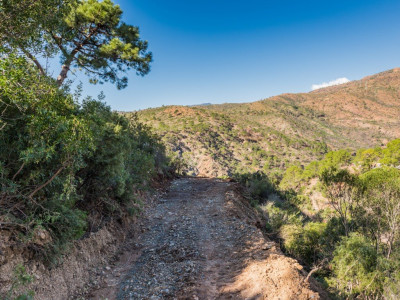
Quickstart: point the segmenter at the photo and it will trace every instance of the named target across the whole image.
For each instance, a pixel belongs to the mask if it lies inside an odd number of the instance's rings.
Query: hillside
[[[345,148],[353,150],[381,145],[400,135],[400,69],[394,69],[341,85],[317,90],[309,93],[285,94],[252,103],[215,105],[190,107],[182,106],[170,106],[145,110],[138,112],[140,120],[152,126],[155,132],[161,135],[169,150],[185,160],[187,164],[186,170],[189,174],[213,176],[231,176],[236,173],[250,173],[262,170],[273,179],[280,179],[283,170],[293,163],[306,164],[313,160],[322,158],[324,154],[330,150]]]

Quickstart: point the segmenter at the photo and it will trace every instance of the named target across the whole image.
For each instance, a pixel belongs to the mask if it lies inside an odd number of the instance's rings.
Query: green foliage
[[[266,175],[260,172],[256,172],[258,173],[236,174],[234,176],[238,182],[242,183],[251,197],[259,203],[265,201],[266,198],[275,191],[275,186],[271,182]]]
[[[23,234],[21,240],[27,241],[38,250],[49,248],[50,252],[56,252],[71,240],[81,237],[87,230],[88,215],[95,212],[111,217],[113,212],[119,216],[125,215],[134,203],[134,191],[146,187],[152,178],[173,172],[165,155],[164,149],[158,137],[151,133],[149,128],[140,123],[134,115],[128,118],[111,111],[109,107],[98,101],[87,99],[80,106],[66,90],[60,89],[49,79],[40,75],[34,67],[23,58],[11,54],[0,60],[0,107],[2,113],[0,120],[0,210],[0,222]],[[40,230],[44,232],[44,236],[50,235],[42,241],[34,234]]]
[[[355,163],[361,166],[364,171],[369,170],[370,170],[377,161],[381,155],[381,148],[377,148],[373,149],[359,150],[356,156],[354,159]]]
[[[39,226],[43,226],[51,231],[55,240],[74,237],[83,232],[85,225],[85,214],[74,206],[79,197],[76,193],[77,178],[73,174],[84,166],[84,157],[90,154],[95,147],[87,121],[79,115],[79,108],[71,97],[65,92],[56,88],[47,78],[39,76],[36,70],[23,59],[13,56],[0,60],[0,72],[7,75],[0,77],[0,108],[3,113],[1,117],[0,146],[2,150],[0,154],[0,161],[2,166],[0,177],[1,190],[0,195],[0,213],[4,218],[22,226],[29,231]]]
[[[394,245],[398,239],[398,235],[400,228],[400,171],[392,167],[383,167],[371,170],[360,176],[363,187],[363,205],[359,217],[367,231],[376,241],[381,240],[381,236],[385,236],[386,244],[385,254],[390,257]]]
[[[290,190],[288,189],[296,190],[299,186],[303,178],[303,169],[298,165],[292,165],[286,169],[285,173],[280,183],[280,188],[283,190]]]
[[[39,55],[47,57],[61,56],[61,62],[63,66],[56,82],[61,86],[70,68],[75,67],[85,72],[90,78],[90,82],[94,83],[108,81],[116,84],[119,89],[127,86],[127,76],[120,77],[121,72],[134,68],[138,75],[146,75],[150,69],[149,65],[152,59],[152,54],[147,52],[148,42],[140,40],[138,28],[121,22],[122,10],[110,0],[67,0],[57,1],[53,0],[25,1],[7,0],[0,2],[0,16],[7,21],[5,26],[0,26],[0,45],[12,50],[19,49],[33,62],[44,75],[45,71],[35,56]]]
[[[354,298],[353,297],[358,296],[364,299],[379,296],[382,289],[382,281],[383,279],[377,269],[378,261],[378,256],[375,247],[370,241],[360,234],[353,233],[348,237],[344,237],[334,252],[334,257],[332,261],[332,269],[334,276],[334,280],[331,281],[331,285],[340,292],[343,296]]]
[[[353,159],[348,151],[342,150],[328,153],[322,160],[312,162],[303,169],[299,164],[292,165],[286,171],[280,183],[278,192],[284,202],[269,203],[261,208],[268,213],[268,222],[267,229],[281,238],[285,251],[311,268],[320,266],[319,276],[323,276],[334,292],[347,299],[397,299],[400,294],[398,287],[400,270],[399,259],[400,233],[400,171],[398,167],[399,143],[396,139],[383,148],[360,150]],[[305,200],[311,191],[307,188],[308,180],[315,177],[319,179],[318,187],[328,201],[331,208],[322,210],[309,219],[300,216],[299,210],[303,210]]]
[[[387,276],[387,277],[384,284],[384,288],[383,295],[384,299],[393,300],[395,300],[400,299],[400,273],[398,270],[399,266],[397,264],[396,269],[397,269],[392,276]]]
[[[351,155],[348,151],[344,150],[334,151],[328,152],[322,160],[318,161],[314,161],[308,164],[304,169],[298,164],[291,165],[287,168],[280,184],[280,188],[283,190],[293,190],[298,191],[301,185],[308,181],[309,179],[321,176],[324,172],[335,169],[338,169],[349,164],[352,159]]]
[[[345,165],[348,165],[351,161],[351,153],[350,153],[346,150],[336,150],[338,151],[333,151],[326,154],[319,167],[320,174],[321,173],[327,169],[335,168],[339,168]]]
[[[378,163],[385,166],[390,166],[397,167],[400,163],[400,138],[392,141],[387,144],[386,148],[379,148],[379,147],[371,149],[362,149],[358,151],[356,156],[354,160],[356,163],[362,167],[363,171],[367,171],[373,168]]]
[[[51,49],[47,49],[42,45],[45,40],[41,33],[43,26],[50,27],[53,22],[54,18],[60,12],[61,14],[60,0],[26,0],[22,1],[18,0],[2,0],[0,3],[0,18],[3,22],[0,22],[0,45],[9,49],[14,50],[18,48],[25,50],[26,49],[31,49],[38,53],[51,52]]]
[[[90,122],[90,128],[97,146],[93,154],[85,159],[86,166],[80,170],[78,174],[83,180],[79,187],[79,192],[86,199],[94,199],[101,202],[106,206],[110,206],[109,199],[115,200],[119,203],[124,203],[129,200],[133,193],[133,189],[143,187],[154,176],[158,168],[161,170],[168,167],[164,164],[165,157],[163,157],[164,149],[158,138],[151,133],[148,127],[143,125],[137,121],[136,115],[124,116],[110,110],[110,108],[97,101],[89,100],[83,102],[81,112]]]
[[[320,260],[323,256],[323,248],[325,235],[325,231],[327,226],[326,223],[314,222],[308,222],[303,226],[300,224],[287,224],[282,226],[281,233],[281,237],[283,238],[285,250],[290,254],[304,262],[310,265]]]
[[[332,208],[335,210],[342,222],[346,235],[348,235],[352,228],[352,224],[351,220],[353,219],[359,200],[358,193],[359,195],[359,188],[360,184],[357,176],[344,169],[337,169],[334,167],[323,170],[320,179],[323,185],[324,190]]]
[[[319,173],[319,163],[318,161],[314,161],[310,163],[305,167],[302,177],[306,180],[310,180],[309,179],[317,177]]]
[[[400,139],[397,139],[392,141],[387,144],[386,148],[382,149],[382,158],[378,161],[382,164],[389,166],[398,166],[400,163]]]
[[[267,225],[267,229],[271,234],[277,235],[280,233],[282,226],[287,225],[292,225],[296,227],[301,225],[303,220],[296,211],[291,210],[286,207],[283,208],[272,202],[268,202],[260,208],[267,213],[268,221]]]

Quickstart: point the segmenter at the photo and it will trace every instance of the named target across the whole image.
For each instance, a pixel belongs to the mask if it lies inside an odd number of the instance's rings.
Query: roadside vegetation
[[[150,188],[155,179],[162,179],[174,174],[175,169],[159,137],[151,132],[149,127],[139,122],[136,115],[125,116],[113,111],[106,105],[102,94],[96,99],[82,96],[83,92],[79,85],[74,92],[70,87],[70,82],[65,80],[70,69],[85,70],[92,83],[110,81],[120,88],[126,87],[127,81],[121,72],[133,68],[140,75],[147,74],[152,53],[146,52],[148,43],[139,39],[138,28],[122,23],[120,19],[122,12],[118,6],[107,0],[103,1],[90,0],[76,1],[29,0],[25,1],[0,1],[0,8],[0,142],[0,231],[8,231],[18,246],[27,249],[50,264],[56,261],[61,253],[75,240],[113,220],[121,222],[138,211],[141,206],[139,192]],[[63,67],[56,78],[52,78],[43,64],[46,60],[53,62],[55,56],[60,56]]]
[[[393,140],[384,147],[360,150],[356,153],[345,150],[340,150],[327,153],[322,160],[312,162],[304,167],[295,165],[288,168],[277,189],[281,201],[268,200],[259,206],[268,216],[268,229],[271,234],[280,240],[284,250],[307,266],[316,278],[322,282],[337,298],[354,299],[396,299],[400,297],[398,286],[400,277],[399,253],[400,234],[400,140]]]

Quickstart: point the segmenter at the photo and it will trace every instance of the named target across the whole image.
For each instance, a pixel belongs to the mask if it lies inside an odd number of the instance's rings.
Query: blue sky
[[[93,86],[88,84],[86,78],[78,75],[75,80],[82,80],[87,94],[96,95],[103,89],[108,104],[114,109],[128,111],[173,104],[186,105],[205,103],[244,102],[255,101],[285,92],[309,92],[312,85],[344,77],[353,80],[382,71],[400,66],[400,1],[384,0],[291,1],[287,0],[264,1],[258,0],[234,1],[212,0],[114,0],[124,11],[124,22],[139,26],[142,38],[149,41],[149,48],[153,53],[152,71],[144,77],[137,77],[133,70],[129,75],[129,86],[120,92],[111,84]]]

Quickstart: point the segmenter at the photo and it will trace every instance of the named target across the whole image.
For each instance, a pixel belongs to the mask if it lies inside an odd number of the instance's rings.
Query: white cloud
[[[312,90],[316,90],[318,89],[327,87],[337,85],[343,84],[349,82],[350,80],[344,77],[342,78],[338,78],[338,79],[327,82],[326,82],[319,84],[313,84],[311,88]]]

